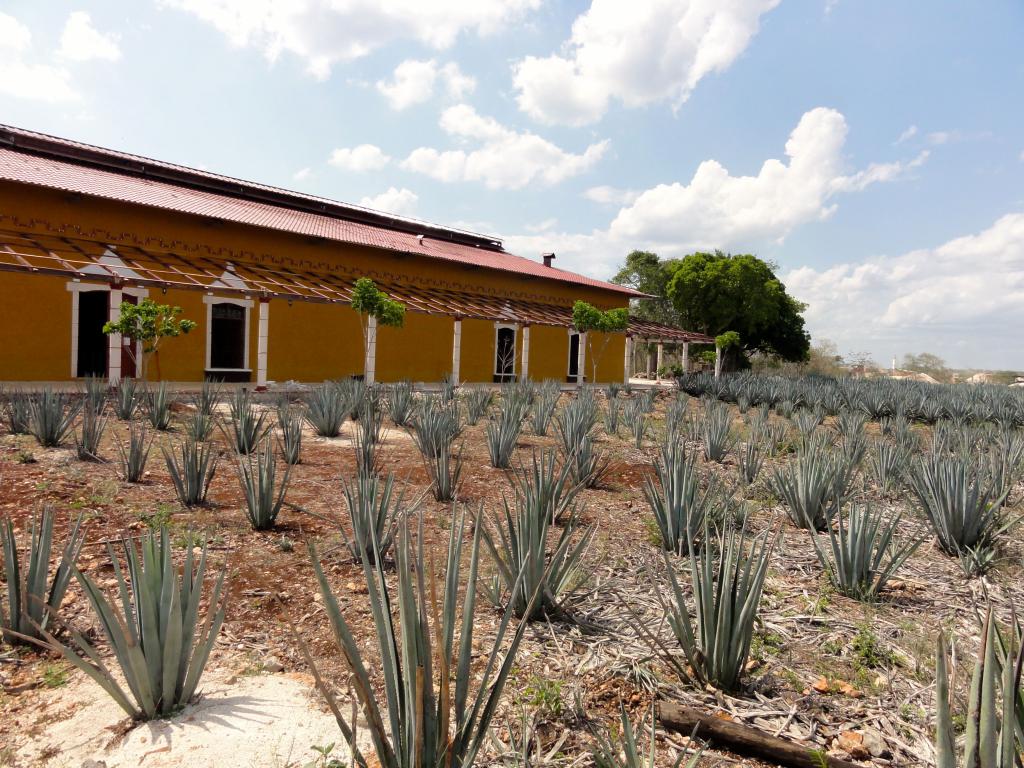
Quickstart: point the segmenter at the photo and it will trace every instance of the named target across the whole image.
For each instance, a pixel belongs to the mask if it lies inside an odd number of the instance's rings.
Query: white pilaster
[[[521,380],[525,380],[528,378],[529,364],[530,325],[524,325],[522,329],[522,357],[520,375]]]
[[[633,338],[627,335],[625,342],[624,365],[623,383],[628,384],[631,376],[633,360]]]
[[[715,369],[714,375],[717,380],[720,376],[721,372],[722,358],[722,352],[721,347],[716,346]]]
[[[581,387],[584,383],[585,379],[586,346],[587,342],[587,332],[579,333],[578,361],[577,378],[577,386]]]
[[[269,319],[269,299],[260,298],[258,309],[257,365],[257,373],[256,382],[257,388],[265,388],[267,383],[268,343]]]
[[[366,357],[364,363],[364,380],[367,385],[372,385],[375,381],[375,367],[377,335],[377,321],[375,317],[369,316],[367,324],[367,342]]]
[[[457,318],[454,321],[452,363],[451,380],[454,385],[460,385],[460,380],[461,345],[462,323],[461,319]]]
[[[684,341],[682,348],[682,367],[684,372],[688,373],[690,369],[689,356],[689,341]]]
[[[663,342],[658,342],[657,347],[657,362],[655,374],[657,379],[661,380],[661,373],[664,362],[664,346]]]
[[[110,386],[117,386],[121,377],[122,343],[122,334],[108,334],[108,381]],[[120,319],[120,306],[122,302],[122,290],[118,287],[112,287],[109,292],[108,315],[109,322],[114,323]]]

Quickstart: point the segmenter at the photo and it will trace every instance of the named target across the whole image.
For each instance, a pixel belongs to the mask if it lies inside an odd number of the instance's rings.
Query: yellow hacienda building
[[[196,330],[167,344],[160,352],[160,376],[172,382],[198,382],[205,378],[265,385],[293,380],[306,383],[362,374],[369,381],[492,382],[523,378],[568,380],[623,381],[633,337],[677,343],[698,338],[678,330],[632,320],[628,332],[582,340],[572,327],[571,304],[580,299],[603,309],[626,306],[636,291],[553,267],[550,254],[538,262],[507,253],[496,239],[0,125],[0,381],[56,382],[97,375],[114,382],[134,374],[136,356],[121,338],[102,334],[103,323],[118,317],[122,303],[148,298],[184,308],[182,316],[198,323]],[[403,328],[369,328],[372,343],[365,348],[358,315],[348,306],[354,281],[365,276],[408,309]]]

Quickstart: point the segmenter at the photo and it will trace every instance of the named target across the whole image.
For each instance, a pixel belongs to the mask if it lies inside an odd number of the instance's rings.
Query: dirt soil
[[[999,563],[986,577],[966,580],[958,564],[926,542],[905,565],[880,602],[869,606],[838,595],[830,587],[804,531],[792,527],[764,484],[774,458],[750,488],[739,485],[734,453],[721,464],[703,462],[702,473],[720,475],[741,500],[752,532],[778,531],[744,690],[734,696],[685,684],[653,652],[636,629],[637,618],[673,645],[656,592],[664,566],[642,489],[660,440],[665,406],[672,393],[661,393],[648,437],[638,449],[623,428],[612,438],[598,424],[599,446],[612,461],[603,487],[583,492],[582,521],[598,528],[586,559],[586,581],[569,607],[575,622],[534,622],[526,633],[483,764],[514,764],[506,749],[532,724],[535,765],[590,765],[591,731],[614,726],[622,700],[636,721],[649,717],[655,694],[842,755],[853,731],[878,753],[858,756],[875,765],[931,765],[934,647],[939,629],[956,630],[963,659],[973,653],[978,635],[977,613],[987,594],[1001,615],[1023,605],[1022,544],[1016,530],[1006,539]],[[354,476],[355,462],[350,432],[330,441],[304,433],[302,461],[291,473],[286,506],[270,532],[252,532],[247,521],[234,458],[221,431],[214,431],[221,457],[206,506],[187,510],[177,503],[160,449],[180,442],[189,405],[177,404],[172,430],[157,434],[144,482],[130,485],[119,478],[116,441],[124,441],[129,427],[111,417],[100,453],[103,462],[79,462],[72,447],[41,449],[32,437],[0,432],[0,517],[11,517],[21,537],[41,504],[59,509],[57,543],[76,515],[83,515],[88,539],[78,566],[108,589],[115,583],[105,543],[167,523],[180,548],[208,545],[215,564],[228,568],[227,618],[203,683],[205,698],[168,723],[133,726],[91,681],[52,654],[21,647],[0,646],[0,766],[77,766],[88,758],[119,766],[301,766],[313,760],[312,746],[334,742],[343,754],[343,739],[314,689],[284,615],[296,624],[330,685],[345,699],[348,679],[315,586],[306,543],[315,542],[341,606],[371,656],[372,627],[361,566],[350,561],[338,530],[347,525],[340,478]],[[381,452],[385,471],[394,471],[413,499],[422,495],[425,543],[442,563],[452,506],[433,501],[421,457],[405,429],[391,425]],[[489,518],[512,488],[507,472],[489,466],[482,422],[462,434],[466,462],[459,502]],[[884,498],[866,475],[857,481],[857,497],[891,512],[903,511],[906,535],[924,529],[907,493]],[[87,602],[74,582],[61,612],[68,625],[97,637]],[[658,730],[658,765],[671,765],[688,744],[687,737]],[[493,635],[501,615],[480,599],[475,627],[482,648]],[[557,439],[533,435],[527,423],[516,450],[515,466]],[[699,765],[762,765],[709,749]],[[736,434],[745,435],[746,425],[734,407]]]

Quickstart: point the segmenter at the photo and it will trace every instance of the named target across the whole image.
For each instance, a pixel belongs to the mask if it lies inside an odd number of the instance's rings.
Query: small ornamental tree
[[[628,325],[629,312],[628,308],[619,308],[603,311],[584,301],[578,300],[573,304],[573,324],[578,333],[587,334],[587,351],[591,360],[593,373],[592,382],[596,381],[598,361],[603,354],[610,339],[608,334],[625,331]],[[604,341],[596,354],[594,353],[593,340],[590,331],[600,332],[605,335]]]
[[[129,353],[136,364],[138,377],[145,381],[147,372],[147,361],[151,355],[156,363],[157,379],[161,378],[159,358],[159,348],[163,340],[186,334],[198,326],[193,320],[178,318],[183,311],[181,307],[159,304],[146,297],[139,304],[121,303],[119,310],[119,319],[115,322],[107,322],[102,329],[104,334],[119,334],[133,342],[129,347]],[[136,342],[141,345],[141,359],[136,359],[134,346]]]
[[[369,331],[369,318],[375,318],[377,325],[400,327],[404,324],[404,320],[406,308],[403,304],[390,298],[376,286],[373,280],[364,277],[357,280],[353,288],[351,303],[352,307],[360,316],[360,327],[363,335],[364,353],[364,377],[365,375],[365,363],[368,356],[371,339]]]

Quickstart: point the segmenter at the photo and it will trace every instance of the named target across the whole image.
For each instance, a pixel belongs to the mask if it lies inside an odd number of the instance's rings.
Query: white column
[[[651,351],[650,346],[649,340],[645,340],[646,351],[645,372],[648,375],[650,375],[653,364],[653,359]]]
[[[268,339],[269,317],[269,299],[261,298],[258,304],[258,325],[257,348],[257,376],[256,381],[257,389],[266,389],[267,383]]]
[[[722,357],[721,352],[721,348],[716,345],[715,370],[714,374],[716,379],[720,378],[721,371]]]
[[[684,341],[682,348],[682,367],[684,372],[688,373],[690,369],[689,366],[689,341]]]
[[[453,348],[452,359],[451,380],[454,385],[460,385],[461,340],[461,332],[462,330],[461,319],[457,318],[454,321]]]
[[[656,374],[656,379],[661,380],[661,370],[663,366],[664,356],[664,343],[659,341],[657,345],[657,362],[655,374]]]
[[[364,382],[368,385],[372,385],[375,381],[375,368],[377,333],[377,321],[375,317],[369,316],[367,324],[367,342],[366,357],[364,363]]]
[[[530,325],[524,325],[522,337],[522,356],[520,376],[521,381],[528,379],[529,365]]]
[[[110,386],[117,386],[120,381],[121,375],[122,343],[122,335],[117,333],[108,335],[108,380]],[[118,287],[111,287],[109,294],[108,319],[112,324],[120,320],[120,306],[122,302],[122,289]]]
[[[586,346],[587,338],[587,332],[579,333],[578,359],[577,386],[583,386],[585,379]]]
[[[628,384],[631,376],[633,360],[633,338],[627,334],[625,341],[624,364],[623,383]]]

